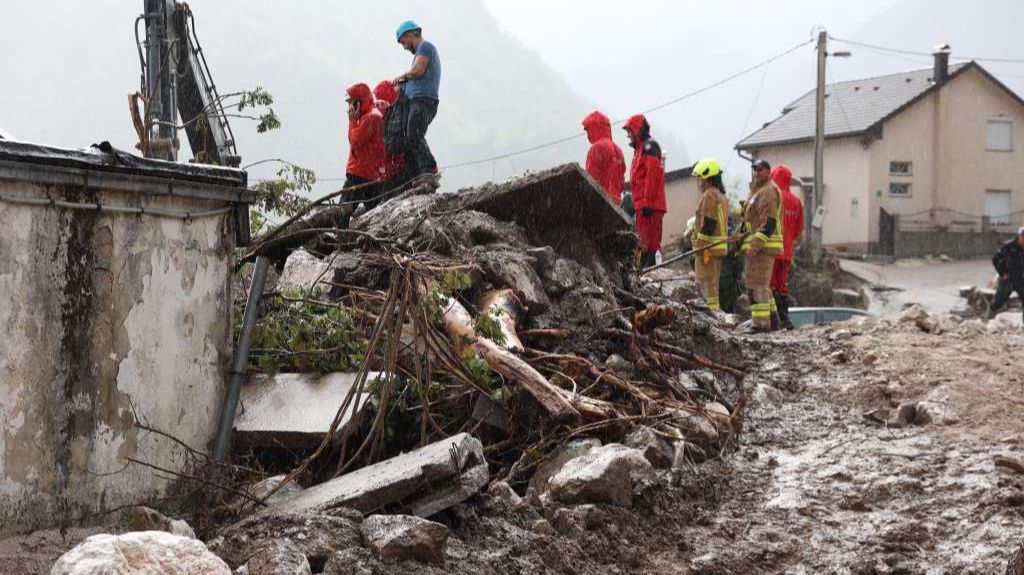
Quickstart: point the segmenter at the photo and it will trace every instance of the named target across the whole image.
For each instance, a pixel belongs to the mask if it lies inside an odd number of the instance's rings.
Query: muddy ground
[[[1024,476],[994,466],[995,455],[1024,458],[1024,363],[1020,357],[1024,334],[931,335],[910,326],[889,328],[841,324],[774,336],[778,345],[760,346],[768,356],[746,384],[768,383],[782,392],[751,406],[737,451],[672,479],[673,486],[659,488],[634,511],[604,506],[567,511],[513,511],[485,494],[440,518],[453,528],[446,569],[407,564],[380,571],[391,573],[699,573],[704,574],[811,573],[999,574],[1024,533]],[[53,531],[0,541],[0,574],[46,574],[52,561],[89,531],[72,531],[66,539]],[[920,401],[931,407],[935,422],[895,429],[864,417],[864,413]],[[543,515],[562,533],[546,533],[534,523]]]

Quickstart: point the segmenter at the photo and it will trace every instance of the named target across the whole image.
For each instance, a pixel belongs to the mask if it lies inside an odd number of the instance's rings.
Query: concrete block
[[[241,446],[306,448],[318,446],[329,429],[339,408],[355,382],[357,373],[299,374],[282,373],[270,377],[261,374],[252,377],[243,387],[241,393],[241,405],[234,423],[234,442]],[[363,405],[370,395],[363,392],[355,405]],[[348,409],[341,423],[347,422],[354,414]],[[370,381],[379,374],[371,373],[369,377]]]

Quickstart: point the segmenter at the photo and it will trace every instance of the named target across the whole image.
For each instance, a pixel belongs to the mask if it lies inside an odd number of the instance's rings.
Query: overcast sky
[[[397,74],[408,60],[389,36],[397,21],[411,17],[428,23],[426,34],[437,41],[445,65],[444,103],[431,133],[446,165],[521,149],[580,132],[580,118],[592,106],[619,120],[710,84],[811,39],[817,26],[825,26],[833,36],[925,53],[938,43],[949,42],[955,55],[1024,59],[1020,30],[1024,17],[1024,0],[859,0],[852,2],[813,0],[633,0],[625,3],[572,0],[395,0],[356,4],[319,0],[280,2],[268,0],[192,0],[192,6],[214,77],[222,88],[237,89],[263,82],[275,93],[285,126],[280,135],[256,136],[249,126],[234,126],[247,161],[281,156],[313,168],[325,179],[342,177],[345,153],[343,88],[360,79],[370,82]],[[23,139],[77,148],[105,138],[128,150],[135,144],[124,96],[138,85],[138,65],[130,26],[143,0],[96,0],[89,2],[4,0],[0,32],[0,127]],[[737,159],[732,146],[815,85],[814,50],[808,45],[763,69],[649,115],[655,136],[663,140],[670,168],[679,168],[701,157],[716,156],[736,175],[747,177],[747,167]],[[462,185],[583,158],[585,141],[576,141],[482,166],[452,170],[444,180]],[[865,77],[931,66],[931,59],[838,45],[853,52],[853,58],[830,62],[829,81]],[[1024,94],[1024,64],[982,63],[1012,88]],[[513,82],[532,87],[512,97]],[[502,99],[500,106],[475,106],[491,99]],[[616,139],[629,154],[621,130],[615,129]],[[534,53],[532,63],[515,40]]]

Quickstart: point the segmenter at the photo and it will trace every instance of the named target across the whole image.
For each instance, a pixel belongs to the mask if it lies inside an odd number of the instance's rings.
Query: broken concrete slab
[[[236,416],[234,426],[234,440],[237,445],[248,447],[314,448],[318,446],[329,429],[337,413],[338,408],[355,383],[357,373],[303,374],[281,373],[273,376],[255,375],[242,387],[240,400],[243,407]],[[342,425],[350,419],[356,406],[362,406],[370,395],[364,392],[344,415]],[[380,374],[370,373],[370,380]]]
[[[415,560],[423,563],[444,564],[449,530],[445,525],[417,517],[405,515],[372,515],[364,521],[361,529],[364,544],[382,560],[389,563],[396,563],[406,560]]]
[[[490,478],[481,443],[469,434],[461,433],[455,436],[344,475],[305,490],[261,512],[262,515],[284,512],[306,512],[346,506],[367,514],[386,505],[404,507],[414,515],[427,517],[470,498],[485,486]]]

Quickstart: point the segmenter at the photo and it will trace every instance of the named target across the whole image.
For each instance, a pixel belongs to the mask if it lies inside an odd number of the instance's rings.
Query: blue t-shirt
[[[417,97],[424,97],[439,100],[439,87],[441,75],[441,64],[437,50],[433,44],[424,40],[417,49],[413,59],[422,55],[429,59],[425,73],[418,78],[408,80],[405,89],[405,95],[410,98]]]

